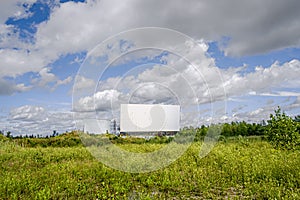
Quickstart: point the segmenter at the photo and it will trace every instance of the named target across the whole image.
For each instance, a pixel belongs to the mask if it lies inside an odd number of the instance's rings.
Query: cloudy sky
[[[268,119],[269,114],[278,106],[291,116],[300,115],[300,0],[226,0],[222,1],[216,0],[150,0],[146,1],[136,0],[77,0],[73,1],[63,0],[1,0],[0,11],[0,130],[10,131],[14,134],[46,134],[56,130],[60,132],[77,128],[73,120],[93,118],[110,119],[118,116],[120,103],[141,103],[180,104],[182,108],[182,125],[197,125],[225,121],[237,121],[258,122]]]

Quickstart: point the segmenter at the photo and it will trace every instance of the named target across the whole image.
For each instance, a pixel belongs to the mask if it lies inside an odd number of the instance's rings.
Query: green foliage
[[[275,148],[282,149],[292,150],[295,149],[300,149],[300,137],[299,126],[300,126],[299,122],[294,121],[291,117],[287,116],[284,112],[281,111],[280,107],[275,111],[275,115],[271,114],[270,116],[270,120],[268,120],[268,127],[266,131],[267,135],[268,135],[268,139]]]
[[[143,144],[147,143],[154,144],[163,144],[170,143],[173,139],[172,137],[164,136],[156,136],[149,139],[134,137],[129,136],[122,138],[124,137],[119,137],[114,135],[109,137],[110,141],[114,144]]]
[[[196,132],[195,141],[202,141],[205,136],[206,134],[207,136],[208,128],[208,127],[203,125],[202,126],[196,129]]]
[[[236,136],[240,136],[238,135],[245,136],[255,136],[264,135],[264,129],[265,127],[263,125],[254,123],[251,124],[244,121],[240,122],[236,122],[226,123],[222,126],[222,135],[227,137]]]
[[[14,138],[13,141],[17,144],[24,147],[65,147],[82,146],[82,143],[77,132],[73,131],[75,132],[66,133],[58,136],[47,138],[36,138],[32,137],[28,138]]]
[[[151,138],[148,140],[146,140],[146,143],[155,144],[165,144],[170,143],[173,139],[173,137],[163,136],[157,136],[152,138]]]
[[[10,139],[8,138],[2,134],[0,134],[0,141],[6,141]]]
[[[300,115],[296,115],[298,116],[295,116],[294,121],[299,122],[300,122]]]

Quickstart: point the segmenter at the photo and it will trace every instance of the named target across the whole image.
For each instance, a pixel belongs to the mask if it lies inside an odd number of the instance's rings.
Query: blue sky
[[[148,1],[130,0],[121,1],[113,0],[62,1],[54,0],[6,0],[1,3],[0,26],[0,130],[10,131],[14,134],[24,134],[29,132],[47,134],[55,130],[62,132],[77,128],[73,118],[74,114],[82,119],[93,117],[91,107],[101,118],[111,118],[110,113],[118,113],[119,105],[125,102],[175,104],[175,99],[180,99],[184,108],[198,106],[202,112],[197,117],[182,116],[182,125],[199,125],[208,123],[237,121],[260,122],[268,119],[269,114],[278,106],[292,116],[300,114],[300,33],[299,13],[300,3],[296,1],[239,1],[229,0],[220,2],[214,1],[152,0]],[[144,27],[157,27],[157,31],[144,37],[133,30]],[[174,55],[176,51],[185,52],[190,62],[197,63],[198,71],[191,67],[183,60],[184,55]],[[188,46],[180,41],[178,33],[186,36],[192,41],[186,41],[201,47]],[[111,65],[101,78],[100,69],[113,61],[115,66]],[[95,64],[91,61],[98,52],[104,55]],[[165,28],[170,35],[160,35],[160,28]],[[218,112],[219,106],[227,104],[225,112]],[[142,44],[153,48],[137,50]],[[187,94],[190,89],[196,93],[192,98]],[[154,47],[165,47],[171,51],[163,51]],[[92,65],[96,70],[87,71]],[[122,33],[131,30],[131,35]],[[221,95],[223,89],[227,95]],[[210,109],[215,104],[214,111]]]

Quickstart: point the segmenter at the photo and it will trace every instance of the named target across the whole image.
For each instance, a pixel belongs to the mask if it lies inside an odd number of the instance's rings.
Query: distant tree
[[[266,126],[267,124],[265,120],[262,120],[261,124],[262,126]]]
[[[205,136],[207,133],[208,127],[207,127],[203,125],[199,128],[197,128],[196,133],[197,135],[201,136]]]
[[[231,124],[225,123],[222,128],[222,135],[228,137],[228,136],[232,136],[232,131]]]
[[[7,131],[6,136],[6,137],[10,138],[12,136],[10,131]]]
[[[299,122],[300,122],[300,115],[296,115],[298,116],[295,116],[294,121]]]
[[[237,131],[238,133],[236,134],[243,136],[247,136],[248,134],[248,127],[246,122],[244,121],[243,121],[237,124]]]
[[[53,137],[58,136],[58,132],[55,130],[53,130],[52,138]]]

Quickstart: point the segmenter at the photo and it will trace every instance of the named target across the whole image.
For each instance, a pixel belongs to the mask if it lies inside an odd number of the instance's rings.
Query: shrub
[[[5,141],[9,139],[5,136],[1,134],[0,135],[0,141]]]
[[[275,115],[271,114],[270,116],[270,120],[268,120],[268,126],[266,130],[266,133],[268,137],[268,139],[275,148],[280,149],[285,149],[290,150],[295,149],[299,149],[300,142],[299,123],[295,121],[290,117],[285,114],[285,113],[281,111],[280,107],[275,111]]]

